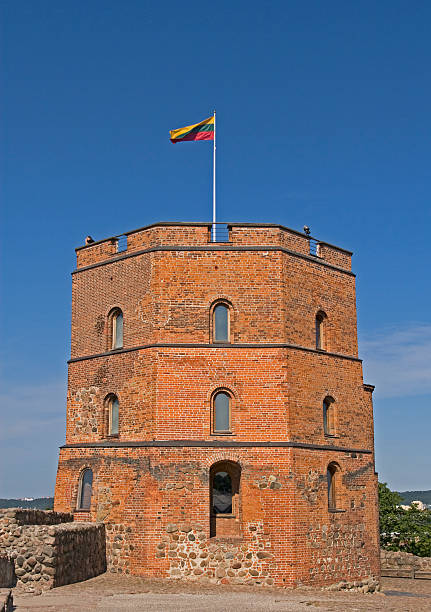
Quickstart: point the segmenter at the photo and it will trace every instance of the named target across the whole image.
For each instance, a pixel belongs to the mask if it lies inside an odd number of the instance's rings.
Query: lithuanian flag
[[[173,130],[170,131],[170,139],[172,143],[176,143],[185,141],[214,140],[214,131],[215,117],[211,116],[197,124]]]

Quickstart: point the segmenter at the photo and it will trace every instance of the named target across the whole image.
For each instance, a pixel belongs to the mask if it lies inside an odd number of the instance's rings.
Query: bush
[[[431,510],[420,510],[415,506],[406,510],[400,507],[402,500],[398,493],[392,491],[388,488],[386,483],[379,483],[380,532],[380,541],[382,548],[394,551],[402,551],[412,553],[419,556],[431,556]]]

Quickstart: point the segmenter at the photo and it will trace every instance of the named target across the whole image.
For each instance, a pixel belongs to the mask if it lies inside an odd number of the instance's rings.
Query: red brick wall
[[[86,515],[87,520],[105,520],[109,533],[118,525],[123,526],[124,537],[121,546],[127,546],[127,554],[110,556],[111,569],[152,576],[175,575],[177,568],[183,577],[188,568],[195,569],[184,547],[181,557],[178,550],[170,550],[169,530],[186,523],[191,526],[194,534],[199,534],[200,552],[210,552],[209,547],[225,547],[211,563],[203,566],[205,577],[216,578],[216,570],[239,562],[242,567],[232,568],[234,581],[242,579],[238,572],[251,570],[245,564],[250,553],[254,575],[247,574],[247,580],[291,586],[299,584],[325,584],[342,580],[359,580],[379,573],[375,524],[376,520],[375,487],[372,459],[370,455],[359,456],[355,459],[344,453],[331,452],[330,459],[338,462],[342,471],[339,494],[339,512],[332,513],[327,510],[325,474],[328,455],[323,452],[284,448],[271,449],[221,450],[196,448],[176,449],[64,449],[61,453],[61,468],[57,481],[56,509],[73,510],[77,492],[77,475],[84,466],[92,465],[95,475],[91,513]],[[220,538],[210,538],[209,489],[209,469],[212,464],[223,459],[233,460],[241,464],[241,484],[240,507],[241,537],[239,541],[230,542]],[[258,551],[267,555],[263,560],[257,557]],[[225,559],[230,546],[233,557]],[[76,513],[82,521],[83,513]],[[119,562],[112,566],[113,558]]]
[[[285,255],[283,259],[284,308],[283,317],[286,330],[286,342],[315,349],[315,329],[314,325],[316,314],[322,310],[328,316],[325,320],[325,331],[326,347],[328,351],[357,357],[356,297],[355,292],[355,280],[354,276],[323,266],[319,263]]]
[[[288,343],[315,349],[315,316],[320,309],[326,313],[325,330],[328,351],[357,357],[356,316],[354,276],[280,252],[168,251],[141,255],[77,273],[73,277],[72,342],[72,358],[79,357],[107,351],[108,315],[114,306],[122,308],[124,315],[124,347],[131,347],[158,342],[208,343],[210,339],[209,314],[211,303],[223,297],[232,303],[232,342],[237,343]]]
[[[117,251],[117,242],[115,238],[111,238],[92,244],[88,247],[84,248],[81,247],[76,250],[77,262],[78,267],[82,267],[107,260],[109,258],[116,255]]]
[[[80,520],[104,520],[107,524],[111,570],[188,579],[206,576],[215,581],[254,582],[261,584],[325,584],[342,580],[356,580],[379,574],[371,392],[364,390],[361,364],[357,357],[355,286],[348,253],[325,244],[324,259],[309,257],[308,237],[277,226],[231,226],[229,246],[209,243],[208,225],[159,225],[129,233],[126,255],[112,253],[109,241],[78,250],[78,271],[73,275],[72,329],[72,361],[69,366],[67,444],[79,445],[61,449],[55,499],[56,510],[75,510],[80,472],[85,466],[93,468],[94,479],[91,513],[76,513]],[[210,538],[209,473],[212,463],[230,459],[241,464],[240,515],[222,530],[225,536],[237,534],[237,538]],[[226,437],[211,432],[211,396],[218,387],[232,391],[232,433]],[[231,303],[231,345],[211,345],[210,308],[217,298]],[[124,350],[109,351],[109,312],[116,306],[124,312]],[[328,512],[326,470],[329,461],[337,461],[338,497],[342,512]],[[119,437],[108,441],[106,395],[116,393],[120,403]],[[335,400],[335,438],[323,435],[323,399],[329,395]],[[325,351],[315,351],[315,315],[325,311]],[[160,445],[154,448],[132,445],[143,441]],[[228,445],[247,441],[248,446],[228,449]],[[78,447],[90,443],[103,444],[98,448]],[[127,445],[122,448],[109,446],[113,442]]]
[[[369,393],[364,390],[362,383],[362,367],[360,362],[319,354],[293,350],[289,350],[287,360],[288,396],[289,410],[288,425],[289,439],[318,444],[332,444],[365,449],[373,449],[373,431],[372,408]],[[323,425],[323,400],[328,396],[334,398],[335,430],[336,438],[328,438],[324,436]]]

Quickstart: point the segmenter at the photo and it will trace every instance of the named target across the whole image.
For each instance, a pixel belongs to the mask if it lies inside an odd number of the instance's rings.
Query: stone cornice
[[[283,343],[153,343],[151,344],[141,345],[134,347],[118,349],[69,359],[67,364],[93,359],[111,356],[136,351],[154,348],[200,349],[204,348],[213,349],[285,349],[298,350],[313,353],[324,356],[343,359],[358,362],[363,362],[360,358],[348,355],[335,353],[322,350],[305,347],[298,345]]]
[[[60,447],[62,449],[95,448],[189,448],[193,447],[198,448],[229,448],[233,449],[248,448],[293,448],[322,451],[332,451],[349,453],[368,454],[372,454],[373,450],[346,447],[331,445],[321,445],[290,441],[245,441],[219,440],[172,440],[124,441],[117,441],[106,440],[98,442],[78,443],[66,444]]]

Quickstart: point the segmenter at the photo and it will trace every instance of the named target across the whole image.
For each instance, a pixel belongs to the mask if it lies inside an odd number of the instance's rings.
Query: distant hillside
[[[399,492],[399,494],[403,499],[406,504],[409,504],[413,501],[417,501],[417,500],[421,501],[426,504],[431,505],[431,490],[424,491],[409,491]]]
[[[14,499],[8,499],[0,498],[0,508],[10,508],[15,507],[40,509],[44,510],[53,508],[54,498],[52,497],[45,497],[41,498],[36,498],[32,500]],[[405,504],[409,504],[413,501],[418,500],[431,506],[431,490],[427,490],[425,491],[410,491],[398,492]]]
[[[0,498],[0,508],[18,508],[16,507],[25,508],[31,508],[44,510],[53,508],[54,498],[52,497],[44,497],[42,498],[36,498],[32,500],[14,499],[8,499]]]

